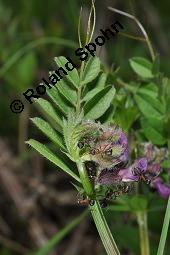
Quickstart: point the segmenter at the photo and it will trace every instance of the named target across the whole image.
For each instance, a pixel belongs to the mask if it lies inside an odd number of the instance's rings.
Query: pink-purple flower
[[[170,185],[165,183],[162,178],[157,176],[162,172],[161,164],[166,154],[166,150],[163,148],[159,149],[155,146],[147,143],[147,146],[145,146],[145,157],[135,160],[133,164],[132,164],[126,168],[122,169],[119,164],[109,169],[103,169],[99,175],[98,179],[98,183],[102,184],[103,185],[114,185],[122,182],[137,182],[141,181],[145,182],[151,186],[152,187],[156,189],[161,197],[166,198],[170,195]],[[126,141],[123,134],[122,138]],[[121,156],[124,156],[126,150],[125,150],[123,155]],[[129,156],[129,154],[126,158],[126,160]]]
[[[152,187],[156,188],[156,189],[161,197],[166,198],[168,198],[170,194],[170,185],[165,183],[161,177],[157,177],[152,183]]]

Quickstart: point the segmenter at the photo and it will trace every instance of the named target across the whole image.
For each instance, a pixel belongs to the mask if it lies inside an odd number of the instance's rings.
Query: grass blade
[[[169,225],[170,221],[170,195],[168,200],[166,212],[165,214],[163,226],[160,239],[159,245],[157,253],[157,255],[162,255],[164,254],[164,250],[167,236],[168,232]]]
[[[70,233],[73,229],[74,228],[84,219],[88,212],[87,210],[80,215],[80,216],[73,220],[68,224],[61,230],[50,240],[49,241],[43,248],[36,253],[34,254],[37,255],[44,255],[49,254],[50,251],[58,244],[63,240],[66,235]]]

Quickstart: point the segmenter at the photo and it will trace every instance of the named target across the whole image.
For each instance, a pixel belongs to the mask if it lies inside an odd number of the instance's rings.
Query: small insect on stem
[[[96,177],[97,171],[97,166],[98,166],[95,162],[91,161],[86,161],[85,164],[86,170],[87,168],[88,175],[90,180],[94,181]]]
[[[84,146],[84,142],[82,141],[83,142],[78,142],[78,145],[77,145],[79,149],[82,149]]]
[[[101,206],[104,208],[105,208],[110,204],[108,203],[112,201],[110,200],[116,200],[117,198],[118,197],[122,195],[128,194],[132,191],[133,187],[133,186],[128,185],[124,184],[123,185],[119,184],[121,185],[117,185],[116,190],[108,189],[110,190],[106,191],[105,196],[100,202]]]
[[[111,189],[110,188],[107,192],[106,190],[105,196],[100,202],[100,203],[102,207],[102,208],[106,208],[111,200],[114,193],[115,192]]]
[[[112,149],[110,149],[106,151],[105,154],[109,156],[113,155],[112,154]]]
[[[90,206],[88,205],[93,206],[95,204],[95,200],[89,198],[84,195],[79,193],[78,196],[78,197],[77,201],[79,205],[84,206]]]

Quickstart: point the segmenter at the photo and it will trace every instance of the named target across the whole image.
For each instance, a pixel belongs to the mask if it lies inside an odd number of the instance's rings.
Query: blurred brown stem
[[[140,211],[142,212],[137,212],[137,217],[139,229],[140,237],[141,254],[142,255],[150,255],[150,249],[149,242],[148,231],[147,216],[147,212],[145,211]]]

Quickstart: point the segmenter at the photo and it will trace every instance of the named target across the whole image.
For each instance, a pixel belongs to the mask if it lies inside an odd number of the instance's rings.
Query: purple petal
[[[125,182],[138,181],[139,180],[139,176],[134,176],[131,170],[131,168],[126,168],[128,169],[123,169],[119,171],[119,175],[122,179],[123,182]]]
[[[160,196],[164,198],[168,198],[170,194],[170,185],[164,184],[159,183],[159,185],[158,183],[156,187],[158,192]]]
[[[120,170],[119,173],[119,174],[121,177],[123,182],[133,181],[137,181],[139,180],[141,175],[145,173],[147,171],[148,163],[146,158],[142,158],[140,159],[135,161],[134,164],[129,167],[130,168]]]
[[[142,158],[140,159],[135,161],[134,165],[133,166],[134,168],[138,168],[139,172],[142,173],[146,172],[148,167],[148,162],[147,158]]]
[[[129,148],[126,148],[122,155],[119,157],[120,161],[125,164],[128,162],[129,158]]]
[[[98,178],[97,182],[104,185],[115,184],[119,183],[120,181],[121,183],[121,178],[118,174],[119,170],[111,169],[107,170],[109,169],[105,169],[103,170],[102,170]]]
[[[119,139],[119,143],[125,147],[126,149],[128,145],[128,143],[127,137],[124,132],[121,131],[120,138]]]
[[[168,198],[170,194],[170,185],[167,184],[162,181],[164,180],[160,177],[157,177],[154,181],[153,183],[152,181],[152,186],[156,188],[160,196],[164,198]]]

